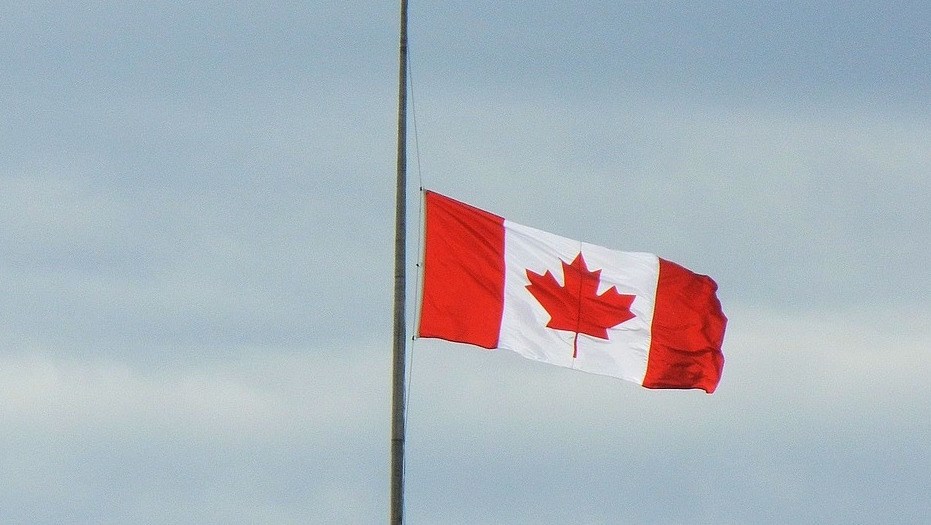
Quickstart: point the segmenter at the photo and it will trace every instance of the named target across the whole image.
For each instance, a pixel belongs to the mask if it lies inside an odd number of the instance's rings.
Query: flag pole
[[[392,525],[402,524],[403,506],[404,450],[405,432],[405,359],[406,337],[405,312],[406,277],[406,118],[407,94],[407,0],[400,0],[399,78],[398,87],[397,175],[396,190],[394,300],[392,397],[391,447],[391,486],[390,521]]]

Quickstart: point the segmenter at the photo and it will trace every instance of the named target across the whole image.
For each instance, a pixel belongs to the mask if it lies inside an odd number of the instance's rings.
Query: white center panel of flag
[[[588,372],[617,377],[642,384],[646,371],[659,266],[659,261],[654,254],[618,251],[566,238],[537,229],[505,221],[505,276],[504,299],[499,347],[514,351],[528,358]],[[552,315],[528,289],[531,284],[528,271],[541,276],[549,271],[561,287],[565,285],[564,265],[572,264],[580,253],[589,272],[600,272],[597,294],[604,294],[614,287],[619,294],[635,296],[629,308],[633,317],[613,326],[606,326],[607,339],[573,331],[547,327]]]

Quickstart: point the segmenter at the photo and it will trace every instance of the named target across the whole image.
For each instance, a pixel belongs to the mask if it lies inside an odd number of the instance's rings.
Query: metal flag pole
[[[405,356],[406,334],[405,311],[406,275],[406,122],[407,91],[407,0],[400,0],[400,26],[398,102],[397,163],[395,241],[394,301],[392,397],[391,450],[391,491],[390,524],[398,525],[402,524],[403,502],[405,420],[404,408],[405,392]]]

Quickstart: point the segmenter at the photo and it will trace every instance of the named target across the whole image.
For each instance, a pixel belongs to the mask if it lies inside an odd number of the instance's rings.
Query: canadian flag
[[[498,216],[431,191],[426,191],[425,246],[419,336],[476,345],[488,349],[508,349],[531,359],[579,370],[622,378],[649,388],[700,388],[711,394],[719,382],[725,359],[721,351],[726,321],[716,294],[717,284],[710,278],[648,253],[622,252],[574,240],[511,222]]]

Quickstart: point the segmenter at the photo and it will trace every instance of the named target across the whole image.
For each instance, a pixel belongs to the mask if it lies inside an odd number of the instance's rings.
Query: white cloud
[[[388,448],[388,353],[368,343],[360,348],[293,353],[268,348],[242,352],[239,358],[163,362],[147,367],[107,359],[56,357],[54,348],[20,348],[24,353],[0,358],[0,408],[2,463],[5,474],[0,519],[39,521],[46,511],[50,521],[76,523],[87,521],[179,522],[284,523],[321,519],[369,521],[386,499],[381,490],[388,483],[383,449]]]
[[[931,428],[923,414],[931,389],[925,379],[931,371],[925,352],[931,345],[931,311],[786,312],[732,308],[725,344],[726,369],[719,390],[711,397],[699,392],[650,391],[616,380],[543,365],[509,354],[429,341],[416,343],[409,428],[411,499],[424,522],[452,513],[451,522],[492,522],[499,518],[519,523],[568,519],[583,506],[595,522],[623,514],[636,521],[717,523],[736,521],[786,522],[816,515],[819,522],[842,523],[849,519],[921,521],[931,510],[920,501],[905,502],[891,486],[909,490],[911,479],[926,469]],[[861,509],[859,501],[874,501],[872,509]],[[491,511],[469,505],[484,500]],[[659,501],[675,503],[656,511]]]
[[[925,462],[931,429],[922,415],[931,389],[925,379],[931,371],[923,351],[931,345],[931,311],[786,312],[729,308],[725,374],[717,393],[648,390],[621,381],[540,364],[506,352],[492,352],[435,341],[418,341],[413,352],[408,428],[408,506],[413,521],[482,522],[560,521],[578,513],[580,503],[593,522],[623,513],[636,520],[675,521],[686,518],[678,505],[697,509],[696,523],[759,520],[766,511],[774,523],[810,514],[832,524],[857,515],[856,501],[883,496],[890,504],[876,503],[865,516],[915,518],[930,515],[919,501],[903,501],[881,487],[912,487],[911,479],[930,468]],[[26,519],[42,508],[55,509],[50,516],[66,523],[74,512],[94,518],[135,520],[158,508],[148,521],[378,521],[387,505],[389,350],[387,341],[294,351],[271,348],[173,350],[173,358],[130,363],[103,356],[72,357],[63,349],[6,337],[13,349],[0,360],[0,444],[5,450],[5,516]],[[630,510],[635,501],[654,502],[663,494],[679,503],[658,517]],[[822,499],[832,500],[834,517],[819,514]]]
[[[184,365],[176,360],[160,363],[153,369],[110,359],[76,359],[72,357],[54,357],[51,350],[40,350],[32,346],[0,360],[0,379],[6,386],[0,399],[0,412],[7,426],[18,425],[44,432],[66,432],[94,433],[104,429],[128,435],[167,434],[190,437],[190,431],[224,441],[242,439],[295,439],[319,436],[323,428],[346,437],[360,431],[370,422],[365,419],[379,404],[372,390],[380,382],[372,379],[374,370],[386,364],[381,359],[359,360],[357,353],[348,363],[316,351],[303,355],[278,353],[274,350],[254,350],[226,360]],[[360,408],[366,409],[354,418],[344,417]]]

